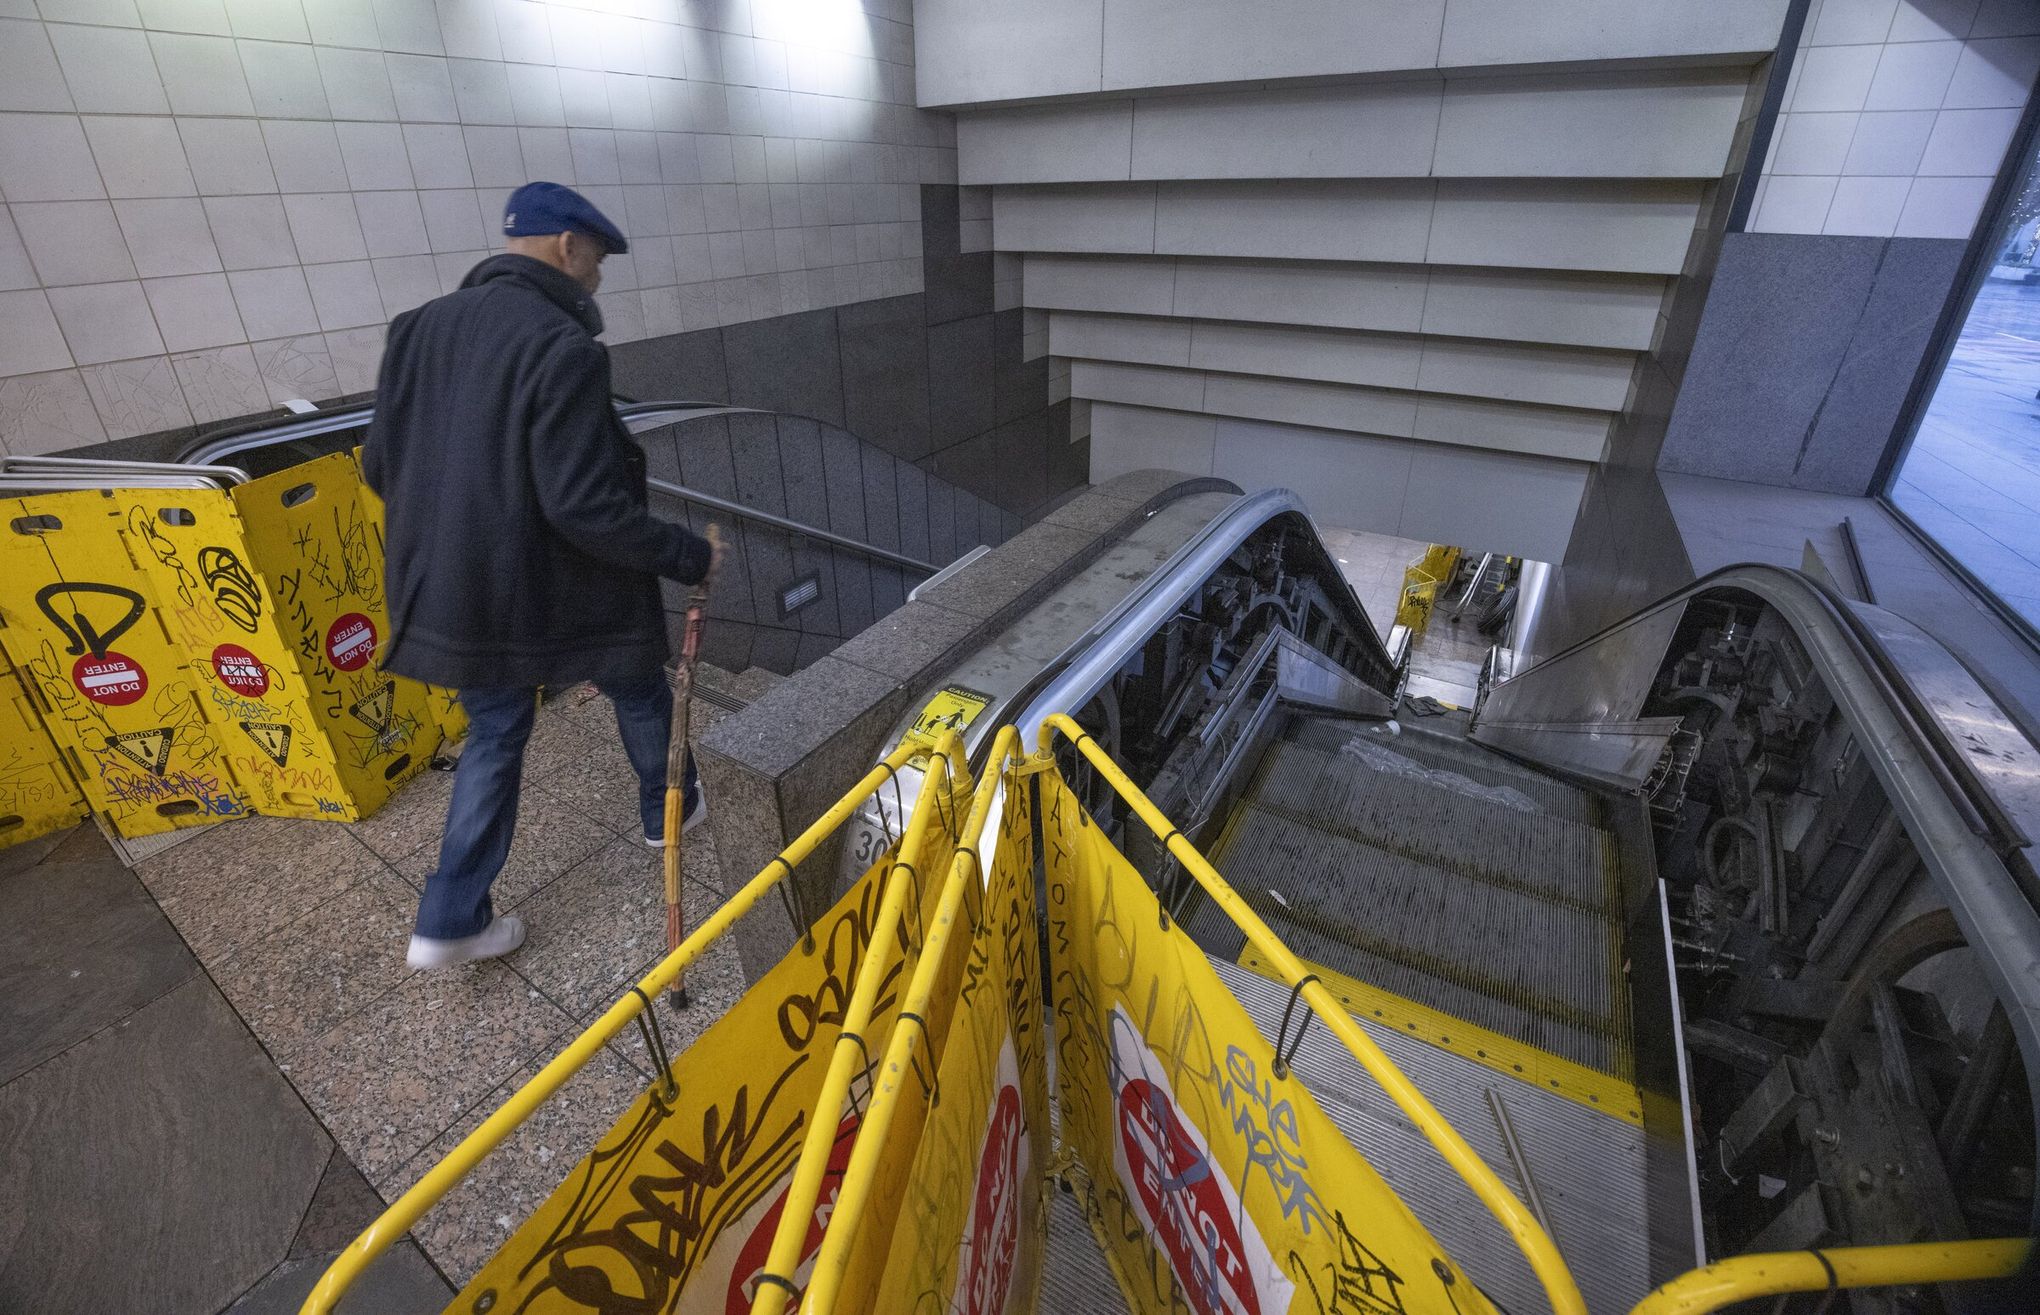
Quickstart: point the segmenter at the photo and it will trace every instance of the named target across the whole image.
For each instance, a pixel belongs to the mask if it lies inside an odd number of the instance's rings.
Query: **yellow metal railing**
[[[511,1097],[362,1232],[335,1260],[300,1307],[300,1315],[325,1315],[332,1310],[364,1269],[401,1237],[473,1169],[645,1008],[645,1001],[657,997],[761,899],[801,863],[895,773],[927,749],[919,744],[903,744],[865,775],[853,789],[815,821],[636,985]],[[789,1209],[787,1217],[806,1219],[814,1207],[811,1194],[800,1214]],[[939,752],[946,778],[950,746]]]
[[[1094,740],[1069,716],[1055,713],[1041,728],[1041,749],[1049,751],[1056,733],[1064,735],[1140,818],[1272,966],[1282,982],[1294,988],[1513,1237],[1544,1289],[1555,1315],[1587,1315],[1583,1297],[1556,1245],[1528,1209],[1338,1002]]]
[[[831,1057],[783,1204],[767,1259],[758,1279],[751,1315],[782,1315],[797,1287],[796,1274],[837,1133],[839,1114],[857,1072],[870,1067],[871,1057],[862,1034],[869,1024],[881,983],[889,967],[910,887],[917,879],[908,858],[921,853],[928,827],[941,810],[938,798],[950,794],[962,760],[960,739],[954,731],[944,733],[929,763],[914,808],[870,930],[871,951],[858,970]],[[861,1124],[857,1141],[865,1140]]]
[[[1741,1301],[1793,1293],[2004,1278],[2020,1272],[2034,1244],[2030,1238],[1857,1247],[1737,1256],[1687,1273],[1658,1288],[1632,1309],[1631,1315],[1705,1315]]]
[[[852,1252],[905,1083],[923,1039],[922,1028],[897,1025],[878,1071],[878,1083],[840,1182],[834,1210],[812,1270],[802,1308],[809,1315],[831,1313],[852,1258]],[[1010,725],[999,730],[965,822],[956,837],[954,853],[899,1016],[927,1018],[941,975],[950,938],[959,932],[968,937],[975,930],[967,918],[958,917],[967,910],[966,891],[972,882],[982,887],[985,878],[978,845],[1008,763],[1021,756],[1018,731]]]

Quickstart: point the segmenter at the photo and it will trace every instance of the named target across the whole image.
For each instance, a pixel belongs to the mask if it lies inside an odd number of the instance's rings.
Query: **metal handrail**
[[[1705,1315],[1741,1301],[1800,1292],[1830,1292],[1847,1289],[2007,1278],[2019,1273],[2033,1249],[2031,1238],[1856,1247],[1736,1256],[1686,1273],[1658,1287],[1632,1309],[1631,1315]]]
[[[878,1069],[878,1083],[859,1128],[853,1149],[838,1186],[834,1209],[812,1269],[803,1304],[805,1315],[825,1315],[833,1311],[838,1289],[847,1272],[865,1206],[878,1170],[906,1078],[914,1068],[915,1056],[925,1038],[921,1027],[896,1027]],[[1024,758],[1017,729],[1008,725],[998,731],[956,845],[934,914],[922,943],[919,958],[900,1008],[902,1016],[927,1017],[951,938],[957,931],[973,936],[975,924],[958,916],[966,911],[965,894],[969,884],[987,879],[979,842],[1008,763]]]
[[[0,458],[0,473],[23,471],[67,472],[87,477],[115,472],[147,478],[187,478],[194,475],[211,477],[233,484],[247,483],[250,477],[247,471],[231,466],[118,460],[52,455],[8,455]]]
[[[932,576],[940,569],[932,563],[767,512],[659,479],[647,477],[647,488],[664,495],[691,502],[734,517],[759,523],[785,532],[799,535]]]
[[[858,967],[826,1070],[780,1212],[765,1264],[759,1274],[750,1315],[782,1315],[795,1286],[795,1279],[837,1133],[838,1116],[860,1064],[868,1070],[871,1060],[863,1034],[874,1012],[881,984],[891,966],[890,946],[899,935],[907,904],[908,885],[917,878],[912,863],[919,854],[932,820],[942,811],[937,796],[949,793],[956,779],[969,779],[961,740],[952,730],[941,737],[929,763],[929,779],[923,783],[884,886],[880,904],[869,930],[870,952]],[[933,779],[939,765],[941,781]]]
[[[854,787],[813,823],[611,1007],[380,1215],[334,1261],[302,1304],[299,1315],[328,1315],[366,1267],[404,1234],[630,1022],[758,902],[806,858],[897,771],[926,748],[903,744],[870,770]]]
[[[1585,1301],[1561,1254],[1544,1228],[1479,1155],[1339,1003],[1099,745],[1068,714],[1056,713],[1043,720],[1039,736],[1042,752],[1051,751],[1056,733],[1070,740],[1076,748],[1240,930],[1286,984],[1295,989],[1510,1234],[1543,1287],[1555,1315],[1587,1315]]]

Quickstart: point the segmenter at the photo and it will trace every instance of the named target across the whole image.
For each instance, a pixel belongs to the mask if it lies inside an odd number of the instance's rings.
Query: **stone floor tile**
[[[43,861],[78,828],[67,828],[54,831],[0,848],[0,880]]]
[[[587,820],[615,834],[635,833],[642,825],[638,804],[639,781],[619,750],[613,760],[606,756],[593,756],[557,766],[555,770],[527,781],[526,789],[537,789],[574,809]]]
[[[429,843],[436,846],[442,831],[455,773],[429,769],[413,777],[373,815],[346,827],[372,851],[389,860],[402,859]]]
[[[224,853],[189,853],[183,846],[161,857],[176,864],[175,870],[160,869],[151,887],[166,914],[202,961],[213,962],[278,930],[387,867],[340,824],[284,820],[255,833],[253,840]]]
[[[438,1315],[455,1293],[411,1240],[402,1240],[364,1270],[337,1308],[338,1315]],[[222,1315],[294,1315],[331,1263],[332,1255],[287,1260],[226,1310]]]
[[[290,1248],[289,1260],[329,1256],[347,1247],[362,1231],[385,1211],[386,1203],[342,1151],[335,1147]]]
[[[314,1041],[354,1012],[407,981],[412,973],[403,961],[416,913],[416,893],[385,867],[296,920],[210,966],[214,980],[274,1057],[287,1067]]]
[[[2,1084],[175,988],[199,971],[198,963],[136,877],[109,854],[95,861],[49,862],[0,873],[0,1080]]]
[[[570,1020],[503,962],[487,962],[420,974],[346,1018],[306,1047],[290,1076],[347,1154],[372,1183],[380,1183],[471,1108],[520,1064],[564,1031]]]
[[[565,763],[580,759],[601,748],[604,740],[615,746],[620,755],[621,749],[607,700],[601,700],[606,719],[598,725],[584,725],[581,718],[545,710],[535,720],[532,732],[525,749],[525,770],[527,781]],[[606,726],[606,734],[598,727]]]
[[[528,785],[521,791],[514,842],[503,869],[490,892],[496,912],[508,911],[614,839],[616,834],[582,816],[576,808]],[[420,890],[439,861],[439,841],[436,835],[427,845],[393,863],[400,875]]]
[[[218,863],[237,861],[242,854],[306,824],[292,819],[252,815],[203,828],[171,849],[138,863],[133,870],[158,899],[178,893],[179,888],[196,874]]]
[[[283,1259],[328,1161],[331,1142],[209,980],[198,977],[0,1089],[0,1310],[28,1312],[216,1312],[265,1276]]]
[[[670,1057],[680,1057],[703,1032],[726,1013],[747,988],[734,942],[728,936],[712,944],[708,951],[688,969],[684,979],[690,1001],[685,1008],[675,1008],[663,992],[657,1002],[660,1035]],[[634,1021],[608,1043],[607,1049],[624,1057],[647,1075],[656,1074],[657,1067],[641,1030]],[[577,1029],[586,1030],[614,1003],[613,999],[599,1003],[576,1021]],[[643,977],[658,962],[658,956],[633,968],[627,976],[631,983]]]
[[[643,1073],[605,1051],[597,1054],[420,1220],[412,1232],[429,1256],[456,1283],[465,1284],[562,1181],[643,1090],[647,1080]],[[410,1187],[537,1073],[551,1054],[537,1057],[488,1094],[459,1124],[445,1132],[386,1181],[385,1191],[393,1197]]]
[[[518,907],[527,924],[528,938],[517,963],[519,970],[567,1012],[577,1016],[611,1001],[666,950],[663,856],[629,835],[605,847]],[[689,881],[683,908],[687,926],[698,926],[720,901],[712,887]],[[712,842],[697,829],[682,854],[697,867],[712,859]]]

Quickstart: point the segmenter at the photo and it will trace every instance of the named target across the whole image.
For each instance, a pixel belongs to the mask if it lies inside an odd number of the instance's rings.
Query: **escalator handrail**
[[[1064,712],[1046,716],[1037,734],[1042,753],[1052,753],[1056,736],[1065,737],[1144,824],[1279,975],[1279,979],[1301,997],[1494,1216],[1516,1244],[1543,1287],[1555,1315],[1587,1315],[1585,1301],[1560,1251],[1534,1215],[1329,991],[1088,733]]]
[[[1298,494],[1278,487],[1240,496],[1171,556],[1147,581],[1099,620],[1013,701],[1023,710],[1011,719],[1025,738],[1037,735],[1053,714],[1084,707],[1156,629],[1168,622],[1187,598],[1254,534],[1283,515],[1295,515],[1316,539],[1316,528]],[[1396,665],[1356,594],[1334,565],[1332,601],[1350,606],[1352,636],[1393,680]],[[1391,690],[1367,681],[1385,695]]]
[[[259,423],[203,436],[180,452],[176,463],[210,465],[223,458],[259,448],[356,427],[373,417],[373,402],[363,402],[281,423]],[[646,482],[650,490],[785,532],[798,535],[931,577],[940,567],[899,552],[663,480],[648,478]],[[696,401],[655,401],[618,404],[615,410],[625,423],[650,417],[685,411],[671,423],[735,414],[777,415],[759,409]]]

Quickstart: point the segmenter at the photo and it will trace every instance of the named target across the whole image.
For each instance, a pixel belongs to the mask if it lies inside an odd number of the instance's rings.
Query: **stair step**
[[[1463,737],[1425,728],[1421,722],[1399,722],[1400,733],[1392,736],[1378,723],[1364,723],[1325,718],[1298,718],[1288,730],[1288,741],[1335,754],[1351,743],[1382,747],[1433,769],[1454,772],[1479,785],[1518,793],[1544,812],[1591,826],[1601,822],[1600,806],[1590,793],[1527,768]]]

